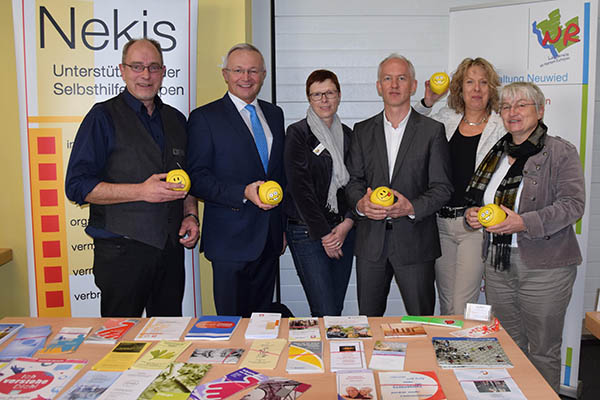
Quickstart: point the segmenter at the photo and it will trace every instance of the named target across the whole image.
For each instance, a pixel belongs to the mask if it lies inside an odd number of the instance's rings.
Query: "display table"
[[[600,339],[600,312],[594,311],[592,312],[586,312],[585,321],[585,326],[596,338]]]
[[[389,341],[408,342],[407,353],[404,369],[408,371],[435,371],[448,399],[465,399],[463,392],[452,371],[440,369],[437,365],[431,341],[432,336],[450,336],[451,329],[442,327],[424,326],[428,336],[424,337],[395,339]],[[515,367],[508,370],[524,394],[529,399],[549,400],[559,398],[505,331],[502,330],[491,336],[496,336]],[[287,350],[284,350],[275,370],[258,370],[264,374],[272,377],[287,376],[313,386],[301,396],[301,400],[327,400],[336,398],[336,383],[335,374],[330,372],[319,374],[302,374],[288,375],[285,371],[287,360]],[[61,327],[93,327],[92,332],[102,325],[102,318],[26,318],[6,317],[1,320],[2,323],[24,323],[26,327],[45,325],[52,325],[51,340]],[[251,343],[243,337],[249,321],[243,318],[230,341],[193,341],[191,346],[179,357],[178,361],[186,361],[195,348],[241,347],[248,349]],[[112,345],[90,344],[83,343],[76,352],[58,358],[85,359],[89,362],[83,371],[87,371],[114,346]],[[374,339],[364,340],[367,362],[369,362],[375,340],[383,339],[381,323],[400,322],[400,317],[386,317],[382,318],[369,318]],[[237,365],[214,365],[201,382],[209,382],[239,368]],[[148,319],[143,320],[125,335],[124,340],[133,340]],[[326,371],[329,371],[329,340],[323,339],[323,355]],[[279,335],[280,338],[288,338],[287,319],[283,319]],[[233,400],[239,399],[250,390],[246,390],[229,398]],[[324,323],[320,318],[321,337],[325,338]],[[472,321],[465,321],[465,327],[471,327],[480,324]],[[77,381],[84,373],[80,373],[71,383]],[[375,372],[377,385],[379,383]],[[7,345],[3,344],[0,350]],[[189,329],[194,321],[189,324]]]

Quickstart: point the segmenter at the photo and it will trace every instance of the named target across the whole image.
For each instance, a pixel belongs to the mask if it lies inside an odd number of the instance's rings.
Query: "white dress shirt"
[[[254,131],[253,133],[250,117],[250,112],[245,108],[248,104],[248,103],[229,92],[228,93],[230,98],[236,107],[242,118],[250,131],[254,138]],[[256,98],[250,104],[254,105],[259,119],[264,131],[267,143],[269,157],[272,148],[273,136],[268,124],[260,107]]]
[[[399,149],[409,117],[413,109],[409,109],[409,111],[403,120],[399,123],[397,128],[394,128],[387,118],[384,111],[383,113],[385,138],[388,161],[389,175],[390,183],[391,183],[394,167]]]

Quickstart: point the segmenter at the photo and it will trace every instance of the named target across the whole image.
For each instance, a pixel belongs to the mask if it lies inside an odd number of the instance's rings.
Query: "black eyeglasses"
[[[327,99],[333,99],[337,97],[338,93],[338,91],[328,90],[330,91],[322,92],[314,92],[309,94],[309,98],[314,101],[320,101],[324,95]]]
[[[146,68],[151,73],[157,73],[162,71],[163,67],[162,65],[155,63],[146,66],[142,64],[129,64],[123,63],[123,65],[129,67],[133,71],[137,73],[142,73]]]

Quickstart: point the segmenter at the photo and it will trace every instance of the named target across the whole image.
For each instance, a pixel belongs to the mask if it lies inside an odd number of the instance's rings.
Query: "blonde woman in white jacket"
[[[500,79],[492,65],[483,58],[466,58],[460,64],[453,75],[449,88],[448,105],[430,117],[445,124],[446,135],[450,145],[454,191],[453,197],[438,213],[437,219],[442,252],[442,256],[436,260],[435,270],[441,315],[463,314],[466,303],[477,302],[479,295],[484,266],[481,256],[483,236],[479,230],[473,230],[464,223],[464,215],[467,205],[464,196],[465,190],[474,171],[494,144],[506,133],[502,120],[498,113]],[[425,86],[425,98],[415,106],[415,110],[425,115],[429,114],[434,103],[444,96],[433,93],[427,80]]]

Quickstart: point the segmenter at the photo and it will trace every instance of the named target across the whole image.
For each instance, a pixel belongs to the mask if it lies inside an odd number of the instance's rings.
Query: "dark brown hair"
[[[310,86],[314,83],[319,82],[323,82],[329,79],[333,82],[339,92],[341,92],[340,85],[336,74],[331,71],[323,69],[319,69],[312,72],[308,77],[306,83],[306,94],[308,99],[310,93],[309,92]]]

